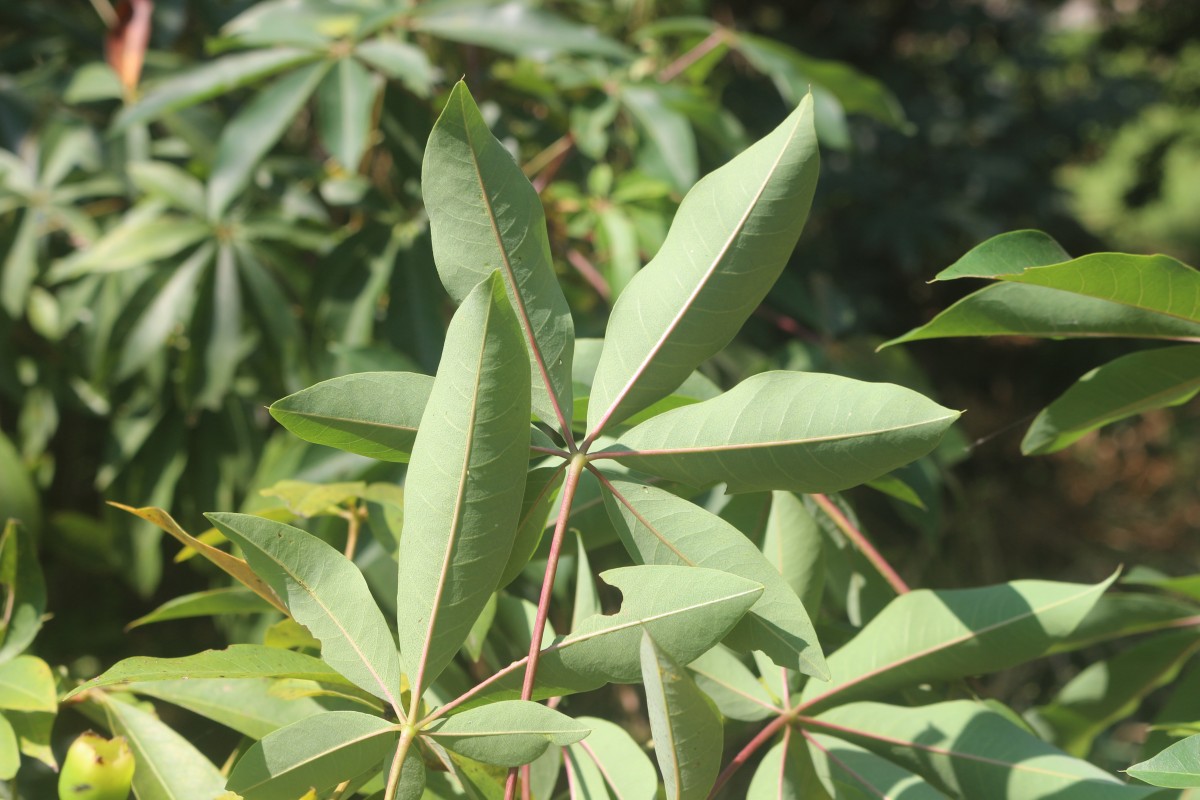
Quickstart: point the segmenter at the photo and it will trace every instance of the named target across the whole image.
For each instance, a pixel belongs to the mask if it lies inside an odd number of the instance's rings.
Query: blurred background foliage
[[[739,340],[710,365],[709,376],[726,387],[763,368],[815,369],[907,384],[968,412],[960,438],[904,476],[926,503],[922,511],[865,490],[855,497],[862,518],[913,583],[953,587],[1030,576],[1094,580],[1129,559],[1170,568],[1200,522],[1193,410],[1154,412],[1045,459],[1021,459],[1017,445],[1025,421],[1081,373],[1121,351],[1121,344],[1078,342],[1049,347],[1014,340],[938,342],[873,354],[879,341],[923,322],[964,289],[924,282],[976,243],[1001,231],[1037,226],[1078,254],[1108,249],[1166,253],[1200,263],[1200,40],[1200,4],[1165,0],[894,0],[594,1],[190,0],[121,3],[44,0],[0,6],[0,517],[19,516],[39,535],[50,595],[60,613],[38,642],[38,653],[86,674],[127,654],[176,655],[237,636],[203,621],[178,623],[169,637],[121,627],[167,598],[209,585],[201,565],[175,566],[156,528],[103,505],[105,500],[167,507],[194,533],[207,509],[262,510],[279,500],[259,493],[282,479],[394,481],[403,473],[296,440],[273,424],[264,406],[321,379],[363,370],[435,370],[450,306],[435,277],[420,196],[420,154],[445,92],[464,75],[493,127],[543,195],[556,262],[584,336],[602,336],[610,302],[659,245],[681,196],[694,180],[773,127],[810,87],[816,95],[824,164],[811,220],[788,270]]]

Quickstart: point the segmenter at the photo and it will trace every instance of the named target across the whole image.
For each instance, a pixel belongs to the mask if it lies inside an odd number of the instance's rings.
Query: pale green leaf
[[[659,648],[648,632],[643,635],[641,646],[642,675],[646,693],[647,711],[655,744],[655,753],[665,785],[665,795],[668,800],[702,800],[707,797],[720,769],[723,746],[723,732],[720,718],[685,669]]]
[[[195,177],[183,169],[165,161],[137,161],[127,165],[126,169],[130,180],[138,190],[156,199],[164,201],[172,207],[198,218],[203,218],[205,214],[205,186]]]
[[[47,274],[47,281],[58,283],[90,274],[108,274],[150,264],[173,256],[211,235],[209,228],[202,222],[168,213],[161,201],[151,201],[141,203],[125,213],[117,224],[89,247],[78,250],[53,264]]]
[[[1193,629],[1157,635],[1132,645],[1108,659],[1092,663],[1065,685],[1048,704],[1034,709],[1038,721],[1049,730],[1053,742],[1071,755],[1084,758],[1088,756],[1096,737],[1111,725],[1129,717],[1136,711],[1144,698],[1156,689],[1173,682],[1186,662],[1200,647],[1200,633]]]
[[[383,86],[383,80],[367,71],[359,62],[351,58],[341,58],[334,66],[316,89],[318,128],[323,146],[340,164],[344,169],[352,173],[357,172],[369,144],[377,98]]]
[[[280,424],[302,439],[384,461],[408,462],[418,427],[433,386],[433,378],[421,374],[402,372],[366,372],[348,375],[324,381],[279,400],[270,406],[270,413]]]
[[[252,592],[238,587],[227,587],[199,592],[172,598],[146,615],[132,621],[126,626],[126,630],[148,624],[180,619],[208,616],[259,613],[268,611],[273,608],[260,597]]]
[[[1050,236],[1038,230],[1019,230],[995,236],[976,246],[949,267],[938,273],[936,280],[942,281],[966,277],[989,278],[1018,273],[1030,267],[1039,267],[1062,263],[1071,260],[1071,256]]]
[[[635,561],[651,564],[694,566],[723,570],[763,585],[764,591],[747,616],[731,633],[726,642],[742,651],[762,650],[780,665],[825,679],[828,673],[815,630],[800,600],[780,574],[752,542],[730,524],[688,501],[657,488],[617,480],[609,483],[616,495],[606,496],[605,501],[618,532]]]
[[[100,694],[99,700],[107,714],[114,733],[125,737],[134,756],[136,766],[133,778],[133,790],[138,800],[210,800],[220,794],[224,786],[224,777],[210,761],[183,737],[153,714],[138,707]]]
[[[14,778],[19,768],[21,755],[19,742],[13,726],[4,714],[0,714],[0,780],[9,780]]]
[[[516,534],[528,461],[530,406],[528,364],[519,326],[506,296],[502,278],[496,271],[467,297],[451,321],[439,370],[413,448],[413,457],[406,476],[403,534],[399,549],[398,633],[409,677],[417,696],[432,683],[457,652],[490,595],[498,588]]]
[[[243,514],[216,513],[206,515],[224,535],[239,545],[246,554],[248,562],[284,601],[295,620],[306,627],[322,644],[322,659],[361,688],[385,700],[395,709],[399,709],[400,661],[388,626],[373,599],[362,573],[342,554],[315,536],[283,523]]]
[[[498,585],[503,588],[517,578],[530,560],[540,543],[564,477],[564,469],[557,467],[542,467],[531,470],[527,475],[517,532],[507,563]]]
[[[897,597],[827,661],[833,678],[830,683],[809,682],[801,696],[806,709],[813,710],[865,698],[932,681],[949,680],[1003,669],[1045,655],[1055,643],[1069,636],[1087,615],[1114,577],[1095,585],[1026,580],[982,588],[937,591],[917,590]]]
[[[1118,800],[1149,797],[1157,790],[1127,785],[1114,776],[1085,761],[1068,756],[1014,724],[1006,716],[974,701],[951,701],[911,709],[867,702],[838,707],[805,724],[814,730],[859,745],[919,775],[954,796],[981,800]]]
[[[577,718],[578,722],[590,728],[592,732],[586,739],[570,746],[563,751],[565,764],[569,774],[569,785],[577,787],[571,797],[575,800],[654,800],[658,786],[658,776],[652,763],[642,748],[633,740],[625,729],[607,720],[587,716]]]
[[[431,93],[432,86],[440,71],[430,63],[424,51],[414,45],[392,38],[380,36],[358,44],[354,51],[355,56],[366,62],[389,77],[403,82],[408,89],[419,96],[426,97]]]
[[[438,38],[495,49],[522,57],[544,58],[554,53],[563,52],[620,58],[627,58],[629,53],[621,44],[601,34],[593,28],[570,21],[550,12],[518,0],[509,0],[495,4],[463,3],[443,0],[439,2],[422,3],[410,23],[416,30],[431,34]]]
[[[430,136],[422,168],[422,192],[429,217],[435,260],[442,281],[452,298],[460,302],[494,270],[499,270],[508,296],[514,308],[529,355],[534,412],[548,424],[569,424],[574,324],[553,268],[541,199],[506,150],[490,132],[465,84],[460,81],[454,88]]]
[[[55,680],[49,665],[42,660],[30,655],[22,655],[0,665],[0,709],[31,712],[44,711],[51,712],[56,711],[58,706]]]
[[[366,483],[361,481],[326,483],[313,483],[305,481],[283,480],[259,491],[262,496],[278,498],[296,516],[308,518],[322,514],[337,514],[345,505],[364,497],[366,490]]]
[[[785,728],[783,738],[770,749],[758,765],[747,792],[746,800],[831,800],[831,795],[827,793],[818,776],[802,735],[794,729]]]
[[[793,372],[768,372],[753,376],[719,397],[670,411],[642,423],[621,436],[619,443],[601,452],[630,468],[700,487],[725,481],[730,492],[766,491],[776,489],[824,493],[838,491],[879,477],[930,452],[959,415],[910,390],[892,384],[863,382],[835,375]]]
[[[534,699],[591,690],[608,683],[637,683],[640,679],[640,642],[643,629],[652,633],[658,646],[680,663],[690,663],[723,639],[763,592],[762,586],[729,573],[695,567],[659,566],[648,565],[613,569],[600,574],[602,580],[622,593],[622,609],[610,615],[598,615],[582,620],[569,635],[559,637],[541,651]],[[519,696],[523,675],[516,670],[493,684],[487,696],[489,700]]]
[[[664,244],[652,261],[634,277],[613,308],[587,414],[590,442],[609,425],[617,423],[671,393],[704,360],[726,346],[780,275],[800,235],[816,184],[818,156],[812,125],[812,102],[807,99],[775,131],[723,167],[702,179],[685,197]]]
[[[66,695],[64,701],[94,688],[163,680],[192,679],[293,678],[348,685],[349,681],[320,659],[287,650],[259,645],[235,644],[224,650],[209,650],[193,655],[177,658],[133,657],[119,662],[101,675],[82,684]]]
[[[117,117],[114,128],[121,130],[140,124],[230,91],[286,69],[322,57],[318,52],[292,48],[274,48],[233,54],[211,61],[196,68],[155,84],[139,102],[123,110]]]
[[[0,539],[0,588],[5,598],[4,612],[0,619],[0,665],[24,651],[33,642],[42,626],[47,597],[45,582],[35,547],[35,537],[29,529],[15,518],[9,518],[5,524]],[[0,504],[11,514],[25,513],[23,491],[28,480],[18,455],[4,436],[0,433]],[[37,496],[29,485],[30,509],[36,510]]]
[[[1089,372],[1037,415],[1021,443],[1024,454],[1047,454],[1065,448],[1089,432],[1110,423],[1153,409],[1182,404],[1194,397],[1200,388],[1200,346],[1183,345],[1139,352],[1120,357]]]
[[[221,132],[208,187],[208,217],[214,220],[222,218],[234,199],[245,187],[258,163],[280,138],[330,69],[331,62],[323,60],[299,67],[258,93],[228,121]]]
[[[772,493],[762,546],[762,550],[767,559],[781,574],[792,590],[801,600],[811,616],[817,616],[824,587],[825,576],[823,552],[823,539],[818,523],[801,500],[789,492],[776,491]]]
[[[1002,282],[984,288],[960,300],[940,313],[928,323],[883,344],[881,348],[905,342],[937,338],[1011,335],[1050,338],[1126,337],[1155,339],[1200,340],[1200,323],[1054,288],[1011,282]]]
[[[1156,786],[1171,788],[1200,788],[1200,735],[1194,735],[1176,743],[1149,759],[1130,767],[1126,772],[1133,777]]]
[[[550,745],[566,746],[584,739],[591,731],[586,725],[544,705],[530,701],[513,700],[499,702],[467,710],[446,718],[423,732],[448,750],[488,764],[511,767],[529,763],[543,754]]]
[[[643,169],[652,164],[661,163],[662,169],[652,171],[653,176],[668,179],[677,191],[686,192],[696,182],[698,169],[695,135],[686,116],[669,105],[667,92],[658,84],[652,82],[642,85],[627,85],[620,88],[620,98],[646,136],[644,144],[650,147],[650,157],[644,157]]]
[[[582,535],[576,530],[576,575],[571,627],[570,631],[575,631],[584,620],[594,615],[602,613],[602,606],[595,586],[594,577]]]
[[[824,787],[834,799],[867,797],[902,798],[906,800],[944,800],[947,796],[912,772],[866,749],[847,742],[820,735],[810,735],[808,740],[811,763]]]
[[[229,679],[209,678],[190,678],[129,684],[126,688],[130,691],[174,704],[234,730],[253,739],[259,739],[273,731],[300,720],[332,710],[349,710],[354,701],[342,698],[295,697],[276,689],[278,681],[272,678],[240,678]]]
[[[322,794],[344,781],[355,778],[380,766],[395,747],[398,734],[396,726],[379,717],[352,711],[333,711],[303,719],[268,735],[248,748],[234,766],[226,786],[247,800],[295,800],[311,788]]]
[[[723,715],[727,718],[746,721],[756,721],[783,713],[759,680],[735,654],[722,646],[717,646],[687,665],[700,689],[711,698]]]
[[[37,760],[56,771],[60,768],[51,746],[56,714],[51,712],[4,712],[16,735],[21,753]]]

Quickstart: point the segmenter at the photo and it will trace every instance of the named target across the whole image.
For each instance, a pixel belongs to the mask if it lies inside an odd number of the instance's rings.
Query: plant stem
[[[559,513],[550,547],[543,583],[531,636],[530,650],[527,657],[521,699],[528,700],[532,697],[541,649],[542,637],[548,615],[550,602],[558,564],[574,498],[582,473],[587,465],[587,455],[577,452],[569,462],[563,486]],[[514,800],[518,770],[514,767],[509,773],[504,800]]]
[[[341,515],[347,520],[347,536],[344,554],[347,559],[353,561],[357,546],[363,515],[365,509],[356,502],[353,506]]]
[[[660,83],[668,83],[721,44],[725,42],[727,37],[727,31],[723,28],[719,27],[692,48],[681,55],[659,72],[657,78]]]
[[[745,745],[719,775],[711,791],[708,796],[710,800],[715,797],[719,791],[729,780],[750,758],[758,749],[795,718],[794,712],[789,712],[778,716]]]
[[[567,260],[593,288],[605,302],[611,302],[612,296],[611,288],[603,276],[591,262],[577,250],[571,247],[566,254]]]
[[[826,495],[814,493],[810,495],[817,504],[833,521],[843,533],[859,550],[884,578],[898,595],[907,594],[911,589],[895,570],[883,557],[868,539]]]
[[[403,727],[389,774],[383,800],[395,800],[397,793],[405,759],[409,749],[416,736],[417,728],[411,724]]]

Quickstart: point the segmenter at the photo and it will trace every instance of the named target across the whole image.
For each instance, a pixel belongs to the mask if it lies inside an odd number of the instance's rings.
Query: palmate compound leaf
[[[764,591],[747,616],[727,637],[727,644],[745,651],[762,650],[778,664],[826,680],[828,672],[815,630],[803,605],[786,581],[754,544],[728,522],[692,503],[660,489],[622,480],[613,480],[609,484],[615,494],[606,494],[605,502],[614,525],[633,558],[641,563],[705,567],[727,571],[763,585]]]
[[[1133,777],[1155,786],[1171,788],[1200,788],[1200,735],[1194,735],[1176,743],[1149,759],[1130,767],[1126,772]]]
[[[296,800],[311,788],[323,794],[344,781],[353,779],[380,766],[395,747],[399,734],[397,726],[377,716],[351,711],[333,711],[303,719],[268,735],[248,748],[234,766],[225,787],[248,800]]]
[[[360,688],[386,701],[393,709],[400,710],[400,662],[391,633],[359,569],[341,553],[313,535],[284,523],[244,514],[213,513],[206,515],[223,534],[241,547],[253,568],[285,602],[292,617],[322,642],[322,659]]]
[[[773,132],[694,186],[684,199],[664,243],[655,258],[632,279],[613,308],[589,403],[588,418],[589,441],[616,423],[673,392],[697,366],[728,343],[774,284],[797,242],[815,190],[819,161],[810,96]]]
[[[419,697],[455,655],[502,577],[516,534],[528,462],[530,405],[528,359],[519,326],[498,270],[472,290],[453,317],[427,409],[422,418],[406,480],[403,532],[399,549],[398,634],[414,695]]]
[[[546,423],[569,425],[572,411],[571,384],[574,326],[563,292],[553,269],[543,207],[536,191],[500,142],[491,134],[465,84],[460,81],[452,90],[446,106],[431,132],[422,167],[422,192],[429,217],[434,256],[442,282],[454,300],[462,302],[479,282],[498,269],[520,326],[530,364],[528,381],[532,384],[532,410]]]
[[[723,746],[722,722],[715,708],[690,677],[687,671],[659,648],[647,631],[641,641],[642,678],[646,693],[647,710],[660,770],[664,781],[666,800],[702,800],[708,796],[720,769]]]
[[[1056,643],[1074,632],[1115,576],[1096,585],[1033,581],[1019,581],[983,588],[940,591],[918,590],[897,597],[850,641],[827,660],[833,677],[829,683],[810,682],[801,694],[804,707],[810,711],[865,698],[877,697],[898,689],[932,681],[949,680],[1003,669],[1046,654]]]
[[[1090,763],[1067,755],[1014,724],[1007,716],[979,702],[953,701],[912,708],[906,708],[871,702],[854,703],[823,713],[817,719],[800,721],[811,732],[830,735],[865,748],[922,777],[953,796],[981,800],[1133,800],[1157,794],[1156,789],[1128,785]]]
[[[583,740],[592,731],[587,725],[539,703],[520,700],[509,700],[470,709],[436,722],[422,733],[448,750],[484,763],[507,767],[518,766],[529,763],[541,756],[551,745],[566,746]]]
[[[727,635],[763,592],[762,585],[725,572],[695,567],[645,565],[609,570],[600,574],[602,580],[622,593],[622,609],[611,615],[596,615],[582,620],[569,635],[559,637],[542,651],[533,698],[537,699],[592,690],[608,683],[635,683],[641,680],[640,647],[642,631],[648,631],[661,649],[681,664],[693,662]],[[514,670],[492,684],[484,697],[490,702],[519,696],[523,675]]]
[[[601,452],[630,468],[699,487],[726,481],[729,493],[782,490],[825,493],[838,491],[872,480],[929,453],[960,414],[943,407],[916,392],[892,384],[863,382],[834,375],[792,372],[768,372],[753,376],[719,397],[670,411],[641,423],[620,437],[619,443]]]

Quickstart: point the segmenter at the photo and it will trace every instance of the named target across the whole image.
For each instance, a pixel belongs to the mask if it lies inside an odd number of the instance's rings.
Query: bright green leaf
[[[30,655],[22,655],[0,665],[0,709],[35,712],[39,711],[50,712],[56,711],[58,706],[55,680],[49,665],[42,660]]]
[[[272,607],[260,597],[249,591],[238,587],[227,587],[183,595],[169,600],[149,613],[131,622],[126,626],[126,630],[148,624],[180,619],[208,616],[259,613],[270,611]]]
[[[1200,735],[1194,735],[1178,742],[1151,758],[1129,768],[1126,772],[1133,777],[1156,786],[1171,788],[1200,788]]]
[[[966,277],[989,278],[1018,273],[1030,267],[1039,267],[1062,263],[1071,260],[1070,255],[1049,235],[1037,230],[1019,230],[995,236],[976,246],[952,265],[943,270],[937,275],[936,280],[947,280]]]
[[[35,539],[31,531],[15,519],[8,519],[0,536],[0,588],[6,600],[0,620],[0,665],[22,652],[32,643],[41,627],[46,604],[46,586],[35,548]],[[0,505],[19,513],[23,512],[23,483],[27,478],[18,456],[6,439],[0,433]],[[36,510],[36,497],[31,488],[32,510]],[[9,480],[13,481],[5,488],[4,483]]]

